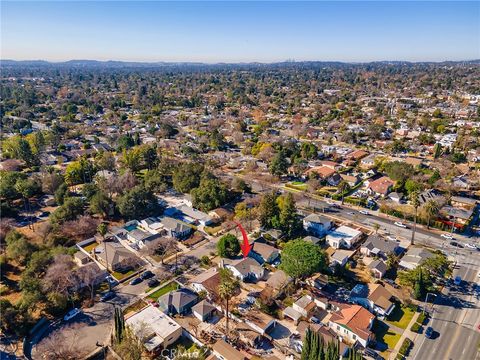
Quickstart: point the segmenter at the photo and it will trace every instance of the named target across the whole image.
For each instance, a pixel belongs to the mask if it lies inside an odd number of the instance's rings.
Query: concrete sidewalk
[[[416,337],[417,333],[412,332],[410,329],[415,322],[417,321],[418,317],[421,314],[418,312],[416,312],[409,323],[407,327],[402,334],[400,338],[395,347],[391,353],[389,357],[389,359],[395,359],[395,358],[399,351],[406,337],[413,341],[414,338]]]

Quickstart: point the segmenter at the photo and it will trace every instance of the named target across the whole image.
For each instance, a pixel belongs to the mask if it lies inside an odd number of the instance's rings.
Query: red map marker
[[[249,244],[248,238],[246,233],[241,224],[237,222],[238,223],[236,223],[242,234],[243,239],[243,243],[241,245],[242,252],[245,259],[247,257],[249,253],[252,248],[252,245]]]

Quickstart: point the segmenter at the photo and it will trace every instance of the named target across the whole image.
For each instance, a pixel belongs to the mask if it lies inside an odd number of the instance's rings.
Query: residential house
[[[191,227],[184,223],[176,219],[169,217],[163,217],[161,220],[162,225],[164,230],[166,230],[168,236],[177,238],[178,239],[183,239],[187,237],[193,231]]]
[[[420,206],[424,205],[426,203],[431,200],[437,202],[440,206],[443,205],[446,201],[445,197],[437,190],[435,189],[428,189],[419,194],[418,198]]]
[[[164,233],[163,226],[163,225],[159,220],[158,218],[154,217],[149,217],[140,221],[139,226],[146,231],[152,234],[160,234]],[[128,226],[128,223],[125,225]]]
[[[303,238],[303,241],[309,242],[313,244],[313,245],[317,245],[321,243],[323,241],[319,238],[314,236],[307,236]]]
[[[377,235],[370,235],[364,243],[360,246],[360,252],[365,255],[370,257],[377,256],[386,259],[389,253],[398,255],[400,253],[401,249],[398,242],[391,240],[387,239]]]
[[[355,150],[347,155],[346,158],[351,159],[355,161],[357,161],[366,157],[369,153],[363,150],[359,149],[357,150]]]
[[[190,280],[190,286],[196,293],[206,292],[209,299],[214,299],[218,298],[218,287],[220,284],[220,275],[216,268],[211,268],[206,271],[196,276]]]
[[[328,160],[324,160],[320,161],[320,163],[323,167],[325,167],[335,171],[339,171],[342,167],[342,165],[336,162]]]
[[[337,266],[344,267],[353,254],[355,252],[353,251],[341,249],[337,249],[330,257],[330,266],[334,267]]]
[[[327,243],[333,248],[338,249],[341,247],[348,249],[352,248],[362,237],[362,232],[344,225],[343,225],[331,231],[327,234],[326,239]]]
[[[142,340],[146,350],[152,353],[156,353],[161,350],[166,348],[178,340],[182,334],[182,327],[171,318],[155,307],[151,306],[148,306],[125,320],[126,325]]]
[[[186,205],[181,205],[176,208],[184,215],[182,216],[192,219],[192,221],[185,221],[190,223],[190,222],[204,226],[212,224],[213,221],[211,217],[207,214],[199,210],[198,210]]]
[[[311,314],[315,310],[316,306],[315,302],[312,297],[308,295],[304,295],[296,301],[290,306],[284,309],[283,314],[287,317],[291,319],[297,324],[300,319],[307,319]]]
[[[411,270],[415,269],[420,263],[426,259],[434,256],[434,254],[428,250],[423,248],[417,247],[411,247],[407,252],[402,258],[399,264],[400,267]]]
[[[234,276],[243,281],[250,281],[255,282],[260,280],[264,278],[265,273],[264,269],[259,262],[254,259],[250,257],[247,257],[242,259],[230,261],[223,260],[223,267],[231,270]]]
[[[342,340],[344,339],[348,342],[352,343],[359,342],[363,347],[367,347],[368,343],[373,339],[373,334],[371,330],[375,316],[366,309],[359,305],[347,305],[333,313],[331,317],[330,316],[329,326]]]
[[[310,323],[306,321],[300,321],[297,326],[296,330],[299,335],[300,339],[300,343],[298,347],[294,346],[297,352],[301,353],[303,346],[303,342],[305,338],[308,327],[312,331],[318,334],[322,337],[325,344],[332,342],[339,344],[339,355],[343,358],[347,356],[348,352],[348,346],[344,343],[340,341],[336,333],[329,328],[319,324]]]
[[[105,242],[103,246],[98,246],[96,249],[101,252],[95,252],[94,255],[97,261],[98,261],[104,266],[108,268],[108,270],[118,272],[124,272],[136,267],[141,263],[141,260],[134,254],[118,242],[109,241]]]
[[[176,290],[172,291],[162,296],[158,299],[159,307],[161,310],[169,314],[179,314],[183,315],[189,313],[194,304],[196,304],[198,300],[198,295],[186,288]]]
[[[350,187],[354,187],[355,186],[360,182],[360,178],[358,176],[354,175],[340,174],[341,179],[347,183]]]
[[[445,216],[445,217],[450,220],[448,223],[458,227],[466,225],[469,223],[473,216],[474,210],[473,208],[467,209],[462,208],[458,208],[451,206],[444,206],[441,210],[441,214]]]
[[[312,213],[303,219],[303,226],[306,231],[315,235],[319,237],[324,237],[328,231],[332,228],[332,222],[327,217],[320,215]]]
[[[218,360],[245,360],[248,358],[244,354],[239,351],[222,339],[219,339],[212,347],[213,354],[214,354]]]
[[[368,155],[368,156],[361,159],[360,163],[363,168],[368,168],[366,169],[373,167],[375,164],[375,160],[377,156],[378,155],[372,154]]]
[[[269,278],[267,279],[265,288],[260,292],[266,295],[275,299],[282,295],[285,289],[286,289],[286,285],[292,281],[292,278],[286,274],[283,270],[278,269],[274,272],[270,274]]]
[[[154,240],[158,239],[162,236],[159,234],[152,234],[148,232],[144,231],[139,228],[136,228],[132,230],[127,232],[126,235],[127,240],[134,245],[139,248],[142,248],[150,242]]]
[[[459,196],[452,196],[451,199],[451,205],[457,207],[462,207],[467,209],[471,209],[475,208],[478,202],[478,200],[472,198]]]
[[[234,332],[238,334],[240,340],[246,344],[253,349],[259,348],[263,344],[264,336],[260,334],[256,331],[249,325],[243,322],[240,322],[235,324]]]
[[[328,283],[328,275],[318,273],[312,276],[306,280],[306,281],[308,285],[320,290],[324,288]]]
[[[326,181],[335,174],[337,174],[335,170],[329,167],[325,166],[317,166],[319,167],[315,167],[308,169],[305,173],[305,175],[309,176],[309,177],[313,175],[317,176],[320,179]]]
[[[256,331],[262,335],[264,335],[274,327],[276,326],[276,321],[274,318],[267,314],[255,309],[256,310],[251,310],[247,312],[244,319],[245,323],[252,327]]]
[[[367,187],[367,193],[372,195],[376,195],[384,197],[387,196],[392,189],[395,184],[395,182],[386,176],[383,176],[373,181],[369,181]]]
[[[248,255],[250,257],[254,259],[260,263],[260,264],[267,263],[271,264],[277,260],[280,254],[279,250],[274,247],[267,244],[260,242],[256,241],[252,244],[252,248]]]
[[[370,270],[375,278],[380,279],[382,279],[385,274],[387,271],[387,265],[384,261],[380,259],[376,259],[369,263],[367,266]]]
[[[207,300],[202,300],[202,301],[198,303],[192,307],[192,312],[194,316],[198,319],[203,322],[206,321],[212,317],[216,310],[216,307]]]
[[[361,305],[371,312],[383,317],[390,315],[396,305],[390,300],[393,296],[383,285],[370,283],[366,285],[358,284],[352,289],[350,296],[350,300],[354,303]]]
[[[398,204],[402,203],[404,197],[402,193],[395,192],[391,192],[388,196],[389,199],[397,203]]]

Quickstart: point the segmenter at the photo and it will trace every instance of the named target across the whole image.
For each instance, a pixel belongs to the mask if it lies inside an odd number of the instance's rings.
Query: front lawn
[[[406,306],[398,304],[397,303],[392,313],[388,317],[386,321],[390,324],[400,328],[405,330],[413,317],[415,313],[412,309]]]
[[[387,324],[377,320],[374,325],[373,330],[376,339],[377,345],[377,349],[385,353],[388,349],[393,350],[395,347],[401,336],[400,334],[396,333],[389,328]]]
[[[155,301],[160,297],[165,294],[171,291],[178,289],[178,284],[175,282],[171,282],[161,287],[156,291],[147,296],[149,297],[148,298],[153,300]]]
[[[130,276],[136,272],[138,270],[131,270],[129,271],[124,273],[120,272],[116,272],[116,271],[111,273],[111,274],[116,280],[120,281]]]

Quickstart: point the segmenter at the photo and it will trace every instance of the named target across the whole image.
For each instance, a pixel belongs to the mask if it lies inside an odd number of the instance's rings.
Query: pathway
[[[412,326],[417,320],[417,319],[420,314],[419,312],[415,312],[415,313],[405,330],[403,332],[400,338],[392,352],[391,351],[389,359],[395,359],[395,358],[401,347],[405,338],[408,338],[413,341],[414,338],[416,337],[417,333],[415,333],[410,330]]]

